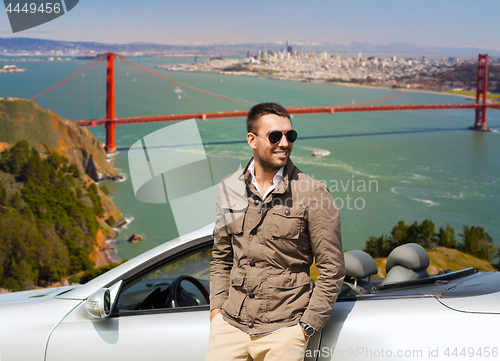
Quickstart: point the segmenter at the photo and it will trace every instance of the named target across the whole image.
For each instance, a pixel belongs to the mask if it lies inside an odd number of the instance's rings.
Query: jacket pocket
[[[303,209],[291,208],[283,206],[275,206],[272,211],[273,219],[273,223],[271,226],[271,235],[276,238],[298,239],[303,227],[304,211]]]
[[[312,291],[312,279],[305,273],[297,273],[295,274],[286,274],[270,276],[268,280],[269,284],[267,299],[267,304],[265,317],[267,322],[286,321],[292,321],[297,315],[301,315],[307,308]]]
[[[229,315],[237,319],[240,316],[241,310],[246,294],[244,291],[243,287],[245,276],[245,274],[241,272],[234,272],[231,276],[228,298],[223,306],[224,311]]]
[[[225,208],[223,211],[229,234],[239,234],[243,232],[243,225],[245,214],[246,209],[232,210]]]

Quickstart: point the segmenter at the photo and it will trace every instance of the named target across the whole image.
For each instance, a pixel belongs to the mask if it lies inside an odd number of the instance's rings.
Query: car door
[[[112,314],[108,319],[92,320],[85,314],[85,301],[72,311],[54,330],[49,339],[46,356],[47,361],[130,360],[204,360],[209,336],[209,307],[208,303],[209,281],[211,253],[211,245],[206,245],[201,249],[179,255],[173,259],[160,261],[127,276],[123,281],[123,285],[116,298]],[[171,291],[175,285],[176,292]]]

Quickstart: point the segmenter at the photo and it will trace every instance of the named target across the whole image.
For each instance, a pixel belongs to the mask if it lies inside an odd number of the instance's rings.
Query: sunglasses
[[[281,131],[275,130],[277,131],[272,131],[268,134],[267,138],[268,140],[271,144],[275,144],[279,143],[282,138],[283,134],[285,135],[288,141],[288,142],[292,143],[296,140],[298,135],[296,131],[294,130]],[[252,133],[265,139],[267,139],[266,138],[253,132]]]

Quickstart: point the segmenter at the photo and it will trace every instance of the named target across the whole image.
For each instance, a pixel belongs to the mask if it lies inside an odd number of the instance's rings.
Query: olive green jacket
[[[317,330],[321,330],[330,315],[343,281],[345,273],[340,228],[339,212],[325,184],[303,173],[289,159],[284,171],[283,180],[262,202],[260,194],[253,185],[248,167],[225,178],[219,186],[217,202],[217,215],[212,256],[210,288],[210,309],[222,308],[222,314],[227,322],[251,335],[266,333],[296,324],[300,321],[310,324]],[[320,275],[315,284],[308,273],[314,258]]]

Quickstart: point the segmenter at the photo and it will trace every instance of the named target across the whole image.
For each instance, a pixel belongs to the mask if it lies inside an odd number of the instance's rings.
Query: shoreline
[[[284,81],[301,82],[321,84],[328,84],[351,87],[364,88],[383,90],[390,90],[400,92],[415,92],[446,95],[457,96],[469,99],[475,99],[475,95],[459,94],[444,90],[438,91],[434,90],[411,88],[393,88],[390,86],[361,84],[346,82],[332,82],[324,80],[311,80],[303,81],[305,79],[276,77],[249,71],[224,71],[220,69],[206,70],[205,71],[199,70],[192,71],[180,70],[162,69],[175,72],[194,73],[211,73],[225,75],[231,75],[244,76],[259,77],[263,79],[284,80]],[[487,98],[489,102],[496,103],[491,98]],[[160,65],[156,67],[161,69]]]
[[[400,92],[415,92],[456,96],[474,100],[476,96],[474,95],[456,93],[446,90],[433,90],[413,88],[393,88],[390,86],[363,84],[344,82],[331,82],[323,80],[313,81],[308,80],[307,83],[328,84],[351,87],[364,88],[383,90],[390,90]],[[258,77],[266,79],[281,80],[297,82],[304,82],[303,79],[287,78],[275,77],[247,71],[237,72],[239,71],[219,71],[214,70],[210,71],[204,71],[207,72],[216,73],[226,75],[242,75]],[[497,103],[493,98],[487,98],[487,103]],[[500,102],[500,96],[498,98],[498,102]],[[182,73],[182,70],[178,71]]]
[[[111,248],[107,242],[105,235],[101,232],[103,231],[98,231],[97,235],[98,247],[97,259],[95,264],[95,268],[108,265],[114,263],[108,254],[107,250],[113,250],[113,246]]]

